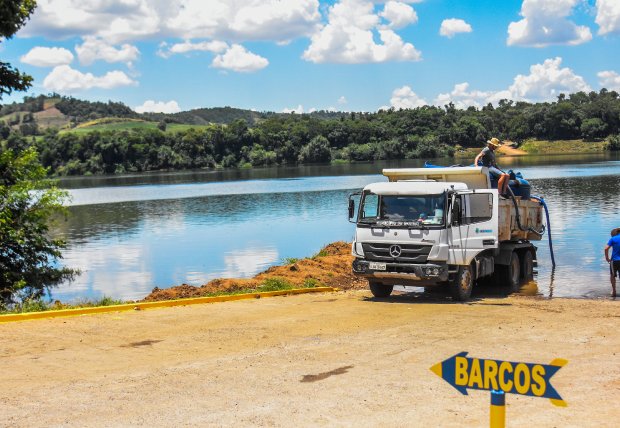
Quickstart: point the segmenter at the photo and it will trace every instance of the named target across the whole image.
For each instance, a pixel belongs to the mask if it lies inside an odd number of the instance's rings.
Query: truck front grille
[[[362,245],[366,261],[373,261],[394,262],[413,263],[426,263],[432,246],[428,245],[423,245],[397,244],[401,249],[401,255],[398,257],[393,257],[390,253],[390,248],[395,244],[375,243],[363,243]]]

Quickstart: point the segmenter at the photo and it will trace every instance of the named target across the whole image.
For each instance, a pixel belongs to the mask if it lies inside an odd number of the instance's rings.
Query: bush
[[[63,210],[62,204],[67,198],[66,192],[59,190],[50,182],[45,180],[46,170],[40,165],[36,152],[32,147],[19,154],[10,149],[0,153],[0,243],[0,309],[6,309],[17,303],[35,300],[40,298],[53,287],[72,277],[77,273],[70,269],[58,267],[58,259],[62,258],[61,251],[65,246],[63,241],[52,239],[48,233],[48,222],[55,213]]]
[[[317,136],[311,140],[308,144],[302,147],[298,159],[299,163],[316,163],[331,162],[331,154],[329,142],[324,136]]]
[[[610,136],[607,146],[607,150],[612,151],[620,151],[620,134],[614,136]]]

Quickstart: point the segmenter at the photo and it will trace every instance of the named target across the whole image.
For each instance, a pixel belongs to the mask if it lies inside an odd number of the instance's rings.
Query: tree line
[[[577,93],[567,96],[561,95],[556,102],[536,103],[501,101],[497,107],[490,104],[480,109],[473,107],[463,110],[450,104],[442,108],[433,106],[399,110],[392,109],[371,113],[342,113],[334,120],[308,114],[281,114],[269,116],[250,126],[246,120],[238,119],[227,125],[217,124],[176,132],[165,132],[160,129],[108,130],[85,133],[60,132],[51,129],[35,139],[0,127],[0,136],[6,135],[4,146],[21,150],[31,146],[37,149],[42,163],[53,173],[60,175],[105,174],[173,169],[261,166],[338,161],[362,161],[450,156],[462,148],[482,146],[491,136],[520,142],[530,138],[549,140],[570,139],[599,140],[610,137],[609,149],[619,149],[617,135],[620,131],[620,98],[617,92],[603,89],[599,92]]]
[[[0,124],[0,136],[6,139],[2,146],[21,150],[32,146],[38,151],[42,164],[56,175],[105,174],[176,169],[283,165],[337,161],[367,161],[383,159],[426,158],[450,156],[461,148],[482,146],[491,136],[518,142],[531,138],[549,140],[581,139],[595,141],[610,137],[609,149],[619,149],[617,135],[620,131],[620,97],[617,92],[603,89],[599,92],[580,92],[567,96],[561,95],[556,102],[536,103],[501,101],[497,107],[490,104],[479,109],[472,107],[462,110],[450,104],[442,108],[430,106],[401,110],[392,109],[371,113],[340,113],[335,119],[309,114],[280,114],[267,116],[252,126],[244,119],[238,119],[229,124],[215,124],[177,132],[165,132],[165,127],[150,129],[95,131],[87,133],[59,132],[51,128],[35,138]],[[113,103],[94,103],[65,99],[65,103],[76,108],[82,105],[90,105],[90,111],[111,108],[120,115],[124,109]]]

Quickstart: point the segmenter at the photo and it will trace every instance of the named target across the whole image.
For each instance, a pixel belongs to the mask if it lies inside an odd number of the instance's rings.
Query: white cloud
[[[331,62],[336,63],[367,63],[393,61],[417,61],[421,59],[421,55],[411,43],[406,43],[392,30],[382,26],[380,16],[375,13],[373,2],[365,0],[341,0],[329,8],[328,23],[312,36],[310,45],[303,54],[303,58],[309,61],[317,63]],[[375,43],[375,32],[379,35],[380,43]]]
[[[517,75],[509,89],[513,99],[518,100],[539,101],[552,100],[561,93],[570,93],[580,91],[591,91],[590,87],[581,76],[577,75],[568,67],[560,68],[562,60],[559,56],[553,59],[547,59],[541,64],[537,64],[530,66],[530,75]]]
[[[100,77],[95,76],[90,73],[83,73],[74,69],[67,65],[61,65],[54,68],[45,78],[43,82],[43,87],[48,90],[63,93],[71,93],[95,88],[110,89],[123,86],[137,85],[137,83],[121,71],[111,71]]]
[[[300,104],[295,108],[285,108],[280,112],[289,114],[291,113],[302,114],[304,113],[304,107]]]
[[[225,277],[250,277],[265,269],[265,266],[273,264],[278,260],[279,254],[276,249],[268,247],[257,248],[239,249],[224,256],[224,262],[227,269],[220,276]]]
[[[118,49],[114,47],[102,40],[91,36],[86,36],[82,45],[76,45],[75,49],[78,56],[79,60],[82,65],[90,65],[100,59],[109,63],[122,62],[129,65],[138,58],[140,52],[135,46],[128,44],[124,44]]]
[[[413,8],[404,2],[394,1],[391,0],[386,3],[383,11],[378,15],[389,21],[388,27],[394,29],[402,28],[415,23],[419,20],[417,14]]]
[[[159,113],[176,113],[181,111],[181,109],[177,102],[173,100],[167,102],[150,100],[146,100],[143,104],[134,108],[134,110],[138,113],[154,112]]]
[[[214,41],[206,41],[194,43],[190,41],[186,41],[182,43],[178,43],[168,47],[167,43],[162,43],[157,53],[160,56],[166,58],[174,54],[182,54],[194,51],[203,51],[217,53],[223,52],[229,47],[227,43],[220,41],[212,40]]]
[[[73,60],[74,56],[69,50],[62,48],[34,47],[27,53],[20,58],[20,62],[39,67],[49,67],[70,64]]]
[[[596,74],[599,79],[599,83],[601,87],[610,90],[614,90],[620,92],[620,74],[614,71],[602,71]]]
[[[439,33],[443,36],[451,38],[456,34],[461,33],[468,33],[472,32],[472,26],[462,19],[451,18],[443,20],[441,24]]]
[[[551,45],[578,45],[589,41],[593,38],[590,29],[586,26],[579,26],[567,19],[571,14],[573,9],[580,0],[523,0],[521,11],[522,20],[509,23],[507,44],[534,47],[543,47]]]
[[[452,101],[458,108],[466,108],[470,106],[480,107],[489,103],[496,103],[503,98],[518,101],[526,101],[535,102],[555,100],[560,93],[572,93],[580,91],[589,92],[591,88],[580,75],[576,75],[569,67],[561,68],[562,59],[557,57],[553,59],[547,59],[541,64],[535,64],[530,67],[530,75],[517,75],[514,79],[513,84],[506,89],[495,91],[470,90],[468,82],[456,84],[451,92],[438,94],[434,104],[442,106]]]
[[[265,40],[284,41],[311,34],[320,20],[319,0],[120,0],[39,0],[37,8],[27,26],[20,32],[20,36],[42,36],[55,39],[79,36],[94,36],[101,37],[112,43],[156,37],[205,38],[240,41],[247,40]]]
[[[395,89],[392,94],[392,97],[390,101],[391,106],[397,109],[403,108],[404,109],[410,109],[423,106],[428,104],[424,99],[420,97],[408,86],[403,86],[403,87]]]
[[[338,104],[342,105],[347,104],[348,101],[347,100],[345,96],[342,96],[337,100]]]
[[[165,23],[169,32],[183,38],[210,38],[241,41],[246,40],[270,40],[283,42],[302,36],[311,34],[320,20],[319,5],[319,0],[186,0],[178,2],[183,5],[170,14],[171,18]]]
[[[156,34],[161,31],[162,23],[170,6],[165,2],[154,2],[146,0],[38,0],[36,9],[29,23],[20,31],[19,36],[42,36],[48,38],[57,39],[78,36],[99,36],[112,43],[117,43],[128,40],[145,38]]]
[[[496,92],[492,91],[488,91],[470,90],[469,83],[465,82],[455,85],[452,91],[448,93],[440,93],[435,100],[435,104],[441,106],[445,105],[451,102],[458,108],[464,109],[470,106],[474,106],[479,107],[486,104],[496,102],[503,98],[510,98],[510,94],[509,91],[500,91]]]
[[[610,33],[620,33],[620,1],[616,0],[597,0],[596,3],[597,14],[595,20],[595,22],[599,25],[599,29],[598,33],[602,35]]]
[[[225,53],[217,55],[212,62],[212,67],[239,72],[254,72],[264,68],[269,64],[269,61],[265,58],[246,50],[243,46],[234,43]]]

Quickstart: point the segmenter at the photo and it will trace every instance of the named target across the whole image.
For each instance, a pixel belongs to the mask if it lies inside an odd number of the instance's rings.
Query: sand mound
[[[327,245],[315,257],[299,260],[289,265],[274,266],[250,279],[215,279],[201,286],[193,286],[185,284],[165,289],[156,288],[143,300],[154,301],[205,296],[217,292],[232,292],[245,289],[254,289],[263,284],[266,279],[278,278],[297,286],[302,286],[310,281],[322,285],[347,289],[363,289],[367,287],[367,281],[354,276],[351,271],[351,265],[353,258],[351,254],[351,244],[341,241]]]

